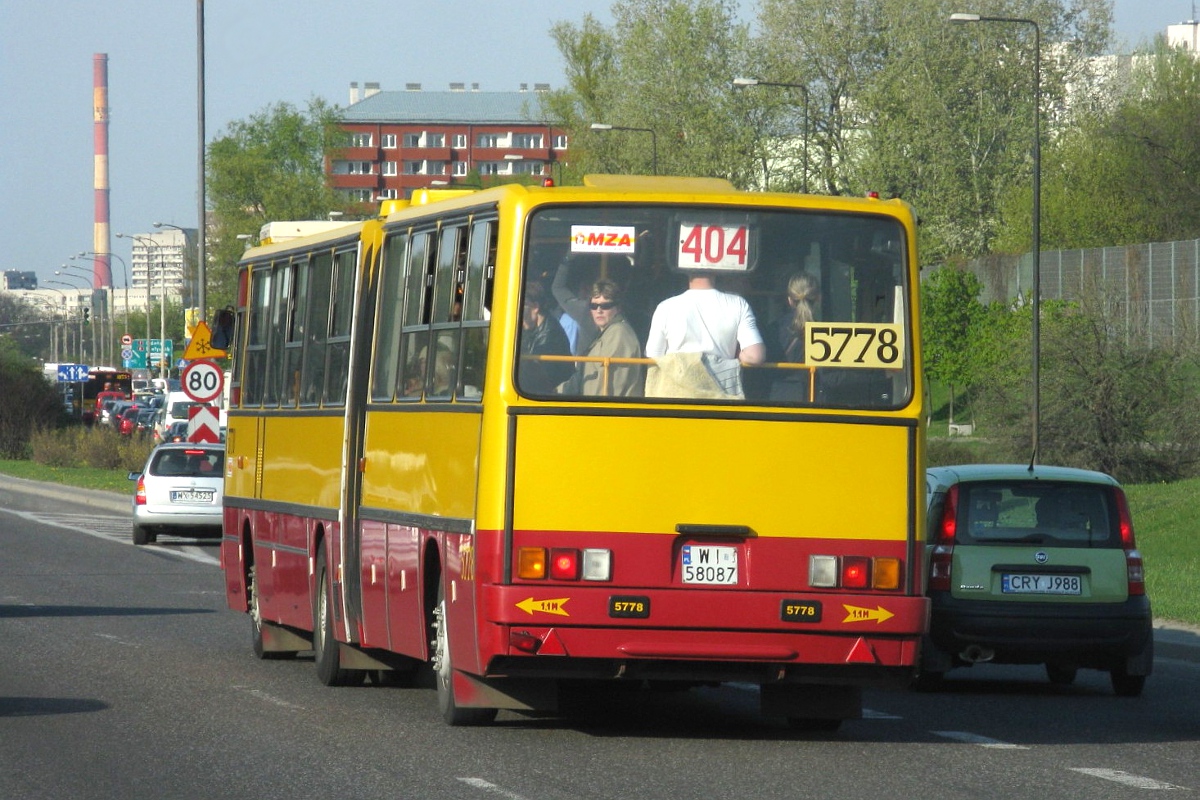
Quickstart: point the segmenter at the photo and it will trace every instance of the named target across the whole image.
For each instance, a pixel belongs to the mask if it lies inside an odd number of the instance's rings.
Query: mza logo
[[[575,225],[571,227],[571,251],[577,253],[631,253],[635,252],[636,230],[633,226],[597,226]]]

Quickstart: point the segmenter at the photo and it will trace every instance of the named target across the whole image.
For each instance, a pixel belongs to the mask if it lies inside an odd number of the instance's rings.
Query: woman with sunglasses
[[[634,364],[613,364],[591,359],[610,358],[640,358],[642,353],[638,338],[632,327],[623,317],[620,305],[620,289],[614,281],[600,280],[592,284],[588,309],[597,332],[584,355],[590,359],[580,364],[581,395],[640,396],[643,390],[642,366]]]

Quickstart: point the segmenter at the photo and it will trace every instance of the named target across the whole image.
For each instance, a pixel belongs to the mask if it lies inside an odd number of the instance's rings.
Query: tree
[[[620,0],[611,7],[615,25],[608,30],[589,15],[582,24],[558,23],[552,32],[566,65],[569,88],[551,93],[543,100],[543,111],[554,123],[575,131],[572,141],[572,168],[580,173],[589,171],[650,173],[655,167],[660,174],[727,177],[744,185],[749,175],[748,138],[732,113],[731,78],[743,72],[749,41],[747,26],[737,22],[734,5],[726,0]],[[596,122],[646,131],[591,132],[590,124]]]
[[[27,458],[30,438],[36,430],[58,426],[63,422],[64,413],[57,387],[43,376],[40,364],[21,351],[9,335],[0,335],[0,385],[4,385],[6,395],[13,401],[0,404],[0,457],[10,459]]]
[[[1051,144],[1044,160],[1042,238],[1047,247],[1083,248],[1200,237],[1200,196],[1196,191],[1196,175],[1200,173],[1200,64],[1192,54],[1161,45],[1152,53],[1137,57],[1127,90],[1115,93],[1114,101],[1091,112]],[[1003,244],[1028,237],[1028,197],[1013,192],[1008,199],[1006,217],[1013,222]]]
[[[312,99],[304,112],[287,103],[275,104],[245,120],[235,121],[208,146],[207,167],[208,199],[213,212],[208,291],[209,304],[218,308],[234,303],[235,265],[245,247],[243,237],[255,237],[263,224],[271,221],[301,219],[324,219],[330,211],[354,212],[352,204],[339,198],[326,183],[325,160],[346,143],[346,134],[339,124],[336,109],[319,99]]]
[[[982,285],[974,274],[963,269],[943,268],[933,272],[922,284],[921,308],[922,312],[921,336],[925,367],[928,377],[947,385],[950,390],[949,424],[954,424],[955,390],[972,384],[976,365],[974,339],[978,336],[985,309],[978,301]]]

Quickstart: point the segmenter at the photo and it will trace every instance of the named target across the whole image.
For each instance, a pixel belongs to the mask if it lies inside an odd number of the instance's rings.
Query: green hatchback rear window
[[[958,512],[957,540],[961,543],[998,544],[1039,544],[1070,547],[1120,546],[1114,503],[1108,488],[1098,485],[1067,483],[1050,483],[1038,481],[1025,483],[1000,482],[960,484]]]

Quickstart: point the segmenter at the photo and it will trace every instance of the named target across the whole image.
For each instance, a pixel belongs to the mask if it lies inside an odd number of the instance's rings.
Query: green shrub
[[[55,431],[38,431],[31,439],[32,458],[36,463],[58,467],[85,467],[116,470],[125,472],[140,470],[154,445],[150,440],[139,437],[124,437],[102,429],[73,427]]]

